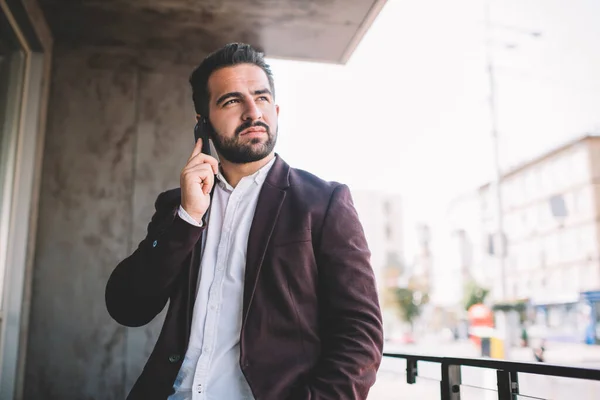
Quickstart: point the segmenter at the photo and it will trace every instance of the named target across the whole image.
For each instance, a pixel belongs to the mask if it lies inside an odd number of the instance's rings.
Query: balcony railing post
[[[406,371],[407,383],[410,384],[415,384],[416,382],[416,378],[418,375],[417,360],[413,358],[407,358],[406,363]]]
[[[497,376],[498,398],[500,400],[515,400],[519,393],[518,380],[517,373],[513,371],[497,370]]]
[[[516,371],[512,371],[510,372],[511,382],[511,387],[515,400],[517,399],[519,394],[520,394],[519,389],[518,377],[518,373]]]
[[[461,371],[460,366],[458,365],[454,365],[443,362],[441,363],[442,373],[442,379],[440,383],[441,389],[440,396],[441,394],[441,400],[460,400]]]

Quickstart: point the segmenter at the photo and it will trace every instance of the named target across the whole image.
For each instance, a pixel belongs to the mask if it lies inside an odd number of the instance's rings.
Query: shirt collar
[[[276,159],[275,155],[271,160],[257,171],[250,175],[241,179],[251,179],[258,185],[263,184]],[[219,170],[216,176],[217,179],[222,188],[231,191],[235,190],[227,181],[222,173],[221,167],[219,165]]]

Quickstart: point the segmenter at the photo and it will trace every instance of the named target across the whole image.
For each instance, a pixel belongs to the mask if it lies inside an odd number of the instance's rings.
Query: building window
[[[551,213],[554,218],[560,219],[566,217],[568,213],[564,197],[561,193],[550,197],[549,201]]]
[[[383,208],[384,214],[386,217],[390,217],[392,212],[392,207],[390,201],[387,201],[387,200],[383,202]]]
[[[396,252],[387,252],[386,259],[386,263],[387,267],[391,268],[402,269],[402,263],[399,254]]]
[[[393,237],[393,231],[391,226],[388,222],[385,226],[385,229],[386,239],[391,240]]]

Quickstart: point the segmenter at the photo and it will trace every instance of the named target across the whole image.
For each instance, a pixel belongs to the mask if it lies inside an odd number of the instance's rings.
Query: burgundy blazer
[[[240,366],[257,400],[364,400],[375,380],[382,356],[383,336],[381,313],[367,243],[347,186],[324,181],[306,172],[291,168],[278,156],[262,187],[248,239],[240,346]],[[147,324],[169,303],[165,321],[154,349],[143,371],[128,396],[129,400],[165,400],[170,394],[188,346],[201,255],[198,243],[203,228],[195,227],[180,219],[176,213],[180,204],[180,188],[161,193],[156,200],[156,210],[148,226],[147,236],[133,253],[116,267],[108,281],[105,295],[108,312],[120,324],[134,328]]]

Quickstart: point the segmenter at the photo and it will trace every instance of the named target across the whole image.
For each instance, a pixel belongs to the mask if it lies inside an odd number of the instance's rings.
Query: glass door
[[[48,87],[50,79],[50,55],[52,44],[52,37],[44,19],[32,19],[29,13],[42,13],[34,1],[24,9],[22,2],[0,0],[0,310],[0,399],[23,398],[25,350],[28,333],[29,292],[32,276],[26,265],[32,265],[33,251],[35,244],[33,231],[35,223],[32,218],[37,212],[37,188],[39,184]]]
[[[23,86],[26,63],[26,52],[8,16],[2,10],[0,16],[0,318],[4,317],[4,308],[2,302],[4,295],[6,271],[7,271],[6,259],[8,252],[8,234],[11,222],[11,200],[15,172],[17,145],[23,93]]]

